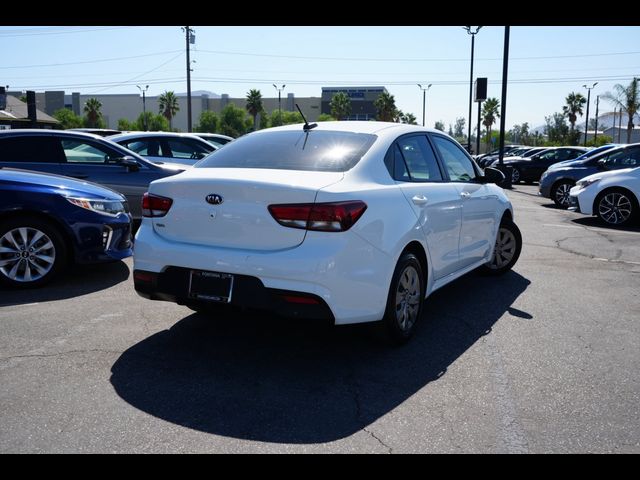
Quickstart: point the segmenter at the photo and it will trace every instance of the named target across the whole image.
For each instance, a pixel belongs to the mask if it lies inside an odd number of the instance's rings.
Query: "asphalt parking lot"
[[[509,192],[525,244],[514,271],[499,279],[470,274],[434,294],[427,302],[424,316],[412,343],[400,348],[385,347],[364,326],[335,327],[250,314],[214,321],[171,303],[145,301],[133,292],[130,260],[104,266],[76,268],[49,288],[33,291],[0,291],[0,453],[35,452],[166,453],[198,452],[217,453],[280,452],[405,453],[458,452],[481,453],[601,452],[640,453],[640,228],[610,229],[583,215],[556,209],[550,201],[537,197],[537,186],[519,185]]]

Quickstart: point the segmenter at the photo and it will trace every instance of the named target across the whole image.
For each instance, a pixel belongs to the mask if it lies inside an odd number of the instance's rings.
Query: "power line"
[[[74,65],[97,63],[116,61],[147,57],[170,54],[178,52],[182,52],[182,50],[173,50],[167,51],[154,53],[131,56],[110,58],[104,59],[73,62],[60,63],[48,64],[26,65],[14,66],[0,66],[0,69],[18,69],[31,68],[52,67]]]
[[[468,58],[458,58],[454,59],[450,58],[445,59],[439,58],[375,58],[353,57],[333,57],[311,56],[280,55],[272,54],[263,54],[244,52],[221,51],[215,50],[206,50],[198,49],[199,53],[246,56],[307,60],[355,61],[379,62],[383,61],[388,62],[468,62]],[[514,57],[509,60],[559,59],[567,58],[612,56],[617,55],[629,55],[640,54],[640,50],[631,52],[619,52],[588,54],[575,54],[569,55],[547,56]],[[501,61],[503,58],[479,58],[475,60],[486,61]]]
[[[98,32],[103,31],[116,30],[128,28],[134,28],[129,26],[117,26],[119,27],[114,27],[86,29],[81,30],[76,27],[68,27],[63,31],[44,32],[24,33],[14,33],[0,32],[0,38],[16,37],[31,36],[52,35],[71,34],[89,32]]]

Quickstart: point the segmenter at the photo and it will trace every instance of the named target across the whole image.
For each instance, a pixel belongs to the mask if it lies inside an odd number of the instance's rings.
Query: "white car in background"
[[[440,131],[406,124],[350,121],[286,126],[258,131],[236,139],[189,170],[170,179],[153,182],[143,202],[144,219],[135,239],[134,288],[146,299],[171,301],[211,313],[229,304],[270,310],[299,318],[325,318],[337,324],[381,321],[386,331],[396,342],[406,341],[413,332],[425,298],[435,290],[479,267],[494,275],[508,271],[517,260],[523,240],[514,222],[512,206],[502,189],[493,183],[504,178],[498,170],[488,168],[484,176],[459,143]]]
[[[570,191],[570,210],[589,215],[596,215],[605,223],[616,226],[625,226],[632,223],[638,219],[640,214],[640,167],[601,172],[586,177],[578,181]]]
[[[190,167],[203,158],[213,152],[218,148],[205,140],[195,135],[187,133],[165,132],[127,132],[116,135],[112,135],[108,139],[132,151],[157,164],[162,164],[166,163]]]

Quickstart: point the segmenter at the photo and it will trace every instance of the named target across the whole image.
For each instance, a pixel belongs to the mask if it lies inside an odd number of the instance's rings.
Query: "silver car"
[[[217,149],[217,148],[205,140],[192,134],[168,132],[129,132],[123,134],[111,136],[109,140],[117,143],[155,163],[161,163],[166,162],[183,165],[190,167],[198,161]]]

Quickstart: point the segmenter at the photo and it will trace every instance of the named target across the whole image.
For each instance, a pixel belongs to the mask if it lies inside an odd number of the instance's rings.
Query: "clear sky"
[[[204,90],[244,97],[250,88],[260,89],[264,97],[278,97],[272,84],[287,85],[282,95],[292,92],[297,96],[320,96],[322,86],[385,86],[395,97],[398,108],[414,114],[420,123],[422,118],[422,92],[416,84],[433,84],[427,94],[426,122],[431,128],[438,119],[448,127],[458,117],[468,117],[470,51],[471,38],[460,26],[444,27],[319,27],[272,26],[268,27],[193,26],[197,41],[192,47],[192,90]],[[11,90],[64,90],[68,93],[137,93],[136,85],[150,85],[147,95],[157,95],[166,90],[186,92],[185,37],[180,27],[12,26],[0,28],[0,85],[9,85]],[[573,91],[588,94],[582,84],[600,82],[592,92],[591,119],[595,109],[595,96],[611,90],[615,83],[628,84],[634,76],[640,76],[640,26],[609,26],[605,27],[511,26],[506,127],[526,122],[532,127],[543,125],[545,115],[561,111],[566,95]],[[476,35],[474,77],[489,77],[489,97],[500,98],[504,33],[504,26],[486,26]],[[600,112],[613,110],[611,105],[601,101]],[[472,118],[478,117],[475,104]]]

